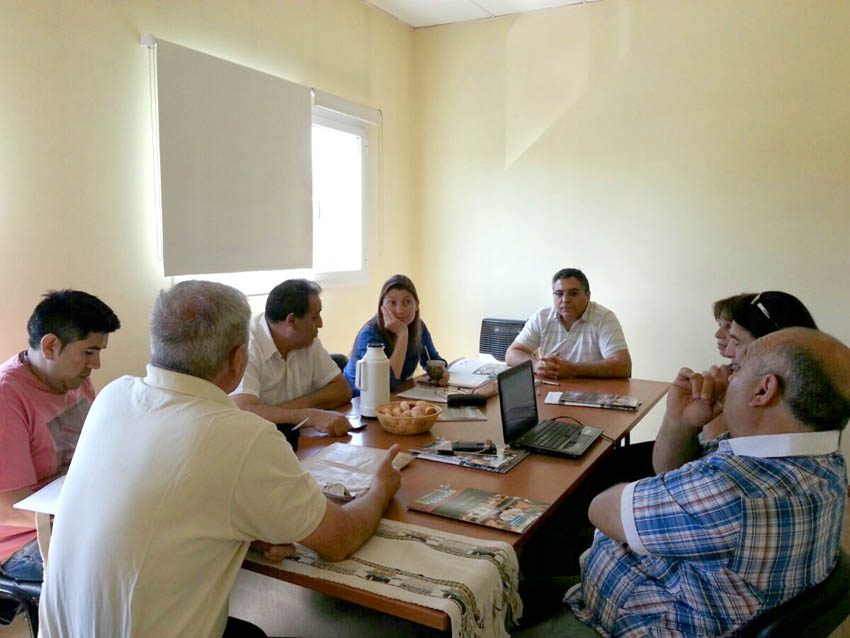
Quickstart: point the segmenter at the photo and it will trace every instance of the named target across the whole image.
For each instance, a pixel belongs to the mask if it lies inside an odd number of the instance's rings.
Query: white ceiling
[[[415,28],[481,19],[571,4],[581,4],[590,0],[365,0],[370,4],[394,16],[401,21]]]

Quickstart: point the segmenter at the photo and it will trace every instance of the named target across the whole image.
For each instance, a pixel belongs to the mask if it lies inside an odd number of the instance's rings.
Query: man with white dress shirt
[[[568,267],[557,272],[552,279],[553,293],[553,305],[544,307],[532,316],[506,352],[506,364],[514,366],[532,358],[535,375],[550,378],[588,377],[607,378],[631,377],[631,360],[621,326],[613,312],[591,300],[588,280],[581,270]]]
[[[251,320],[248,354],[248,365],[241,383],[231,397],[240,408],[252,412],[274,423],[296,424],[308,418],[306,425],[332,436],[344,436],[349,429],[349,423],[344,415],[329,410],[345,404],[352,398],[352,391],[341,371],[318,339],[318,330],[322,327],[320,285],[304,279],[293,279],[282,282],[269,293],[264,313]]]

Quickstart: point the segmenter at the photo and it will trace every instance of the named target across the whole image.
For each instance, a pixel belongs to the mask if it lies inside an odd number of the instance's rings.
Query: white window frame
[[[373,127],[360,119],[314,105],[312,112],[312,125],[318,125],[343,131],[360,136],[361,142],[361,257],[359,270],[339,271],[332,272],[320,271],[312,271],[314,280],[330,287],[348,285],[358,285],[368,283],[368,248],[370,199],[369,195],[370,171],[370,135]]]

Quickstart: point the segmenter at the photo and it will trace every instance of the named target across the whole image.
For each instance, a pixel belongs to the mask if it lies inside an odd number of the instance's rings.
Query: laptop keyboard
[[[545,420],[540,422],[534,429],[521,437],[520,443],[524,445],[529,445],[552,449],[567,449],[574,445],[583,431],[582,427],[576,424],[560,422],[553,420]]]

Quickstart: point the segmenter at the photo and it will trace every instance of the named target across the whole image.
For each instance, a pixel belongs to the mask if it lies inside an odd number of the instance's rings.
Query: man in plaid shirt
[[[713,369],[704,375],[683,368],[670,388],[665,416],[652,460],[659,475],[608,489],[592,501],[588,515],[597,530],[592,547],[582,556],[582,582],[568,592],[566,599],[577,617],[604,635],[630,637],[713,636],[727,633],[825,579],[836,563],[847,491],[845,461],[838,449],[839,432],[850,418],[850,349],[832,337],[811,329],[791,328],[768,335],[750,344],[738,371],[729,380],[721,369]],[[699,429],[723,410],[731,431],[702,448],[697,440]]]

